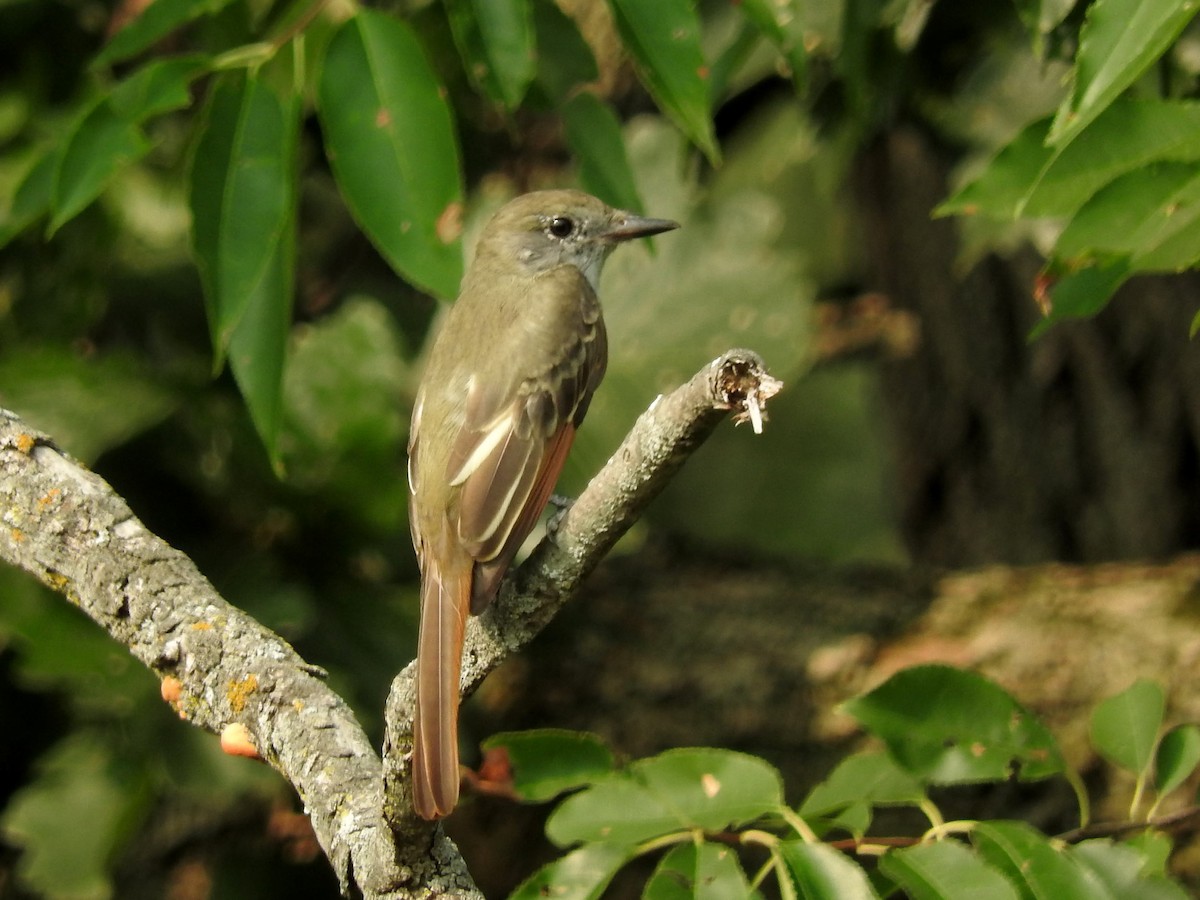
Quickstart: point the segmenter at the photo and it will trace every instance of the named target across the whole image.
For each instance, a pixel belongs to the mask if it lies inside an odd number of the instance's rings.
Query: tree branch
[[[471,693],[492,670],[534,638],[578,589],[582,582],[731,409],[736,423],[749,421],[760,432],[767,402],[783,385],[769,375],[761,358],[749,350],[731,350],[720,356],[669,395],[658,397],[638,420],[615,453],[534,550],[527,561],[506,578],[498,598],[482,615],[468,622],[460,689],[464,695]],[[399,832],[427,827],[412,814],[409,769],[415,664],[411,664],[395,678],[387,701],[384,771],[387,818]]]
[[[396,679],[388,706],[384,764],[346,703],[325,684],[322,671],[304,661],[283,639],[221,598],[188,557],[147,530],[109,485],[11,413],[0,409],[0,558],[31,573],[75,604],[163,680],[163,695],[186,721],[226,737],[240,726],[256,751],[296,788],[345,894],[355,890],[371,900],[432,895],[479,897],[458,851],[437,826],[414,819],[408,800],[407,773],[411,734],[411,665]],[[506,582],[500,600],[468,629],[463,689],[471,690],[503,659],[536,635],[729,409],[760,427],[766,400],[781,388],[755,354],[730,350],[642,415],[621,447],[558,524],[558,528]]]

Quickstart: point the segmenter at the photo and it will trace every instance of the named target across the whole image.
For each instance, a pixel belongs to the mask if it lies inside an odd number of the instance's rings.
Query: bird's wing
[[[587,282],[574,268],[563,267],[558,277],[569,279],[568,285],[547,280],[536,289],[548,295],[527,297],[525,302],[533,307],[545,298],[544,315],[520,341],[545,344],[536,348],[545,362],[539,371],[529,372],[501,386],[470,380],[463,424],[451,450],[446,472],[450,485],[462,485],[456,512],[458,539],[477,563],[472,609],[476,613],[489,601],[515,553],[536,522],[556,482],[578,426],[604,370],[607,353],[606,338],[598,304]],[[578,292],[578,303],[561,303],[563,287]],[[546,316],[568,317],[548,328]]]

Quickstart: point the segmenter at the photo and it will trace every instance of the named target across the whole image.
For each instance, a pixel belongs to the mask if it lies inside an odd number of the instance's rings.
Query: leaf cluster
[[[1195,5],[1187,0],[1099,0],[1088,5],[1081,24],[1071,33],[1077,48],[1070,59],[1069,86],[1054,115],[1032,122],[1000,150],[993,160],[940,207],[941,214],[1049,222],[1048,259],[1036,294],[1046,316],[1038,331],[1062,319],[1095,315],[1127,279],[1139,273],[1176,273],[1195,267],[1200,260],[1195,223],[1200,216],[1197,186],[1200,143],[1197,139],[1196,72],[1186,53],[1194,34]],[[1037,40],[1057,30],[1073,4],[1044,4],[1034,16]],[[1200,326],[1200,315],[1193,321],[1193,334]]]
[[[769,880],[786,900],[860,900],[907,897],[922,900],[1050,898],[1185,898],[1186,892],[1166,874],[1172,838],[1153,824],[1160,803],[1194,774],[1200,761],[1197,725],[1188,724],[1163,732],[1163,693],[1156,684],[1141,681],[1095,708],[1091,725],[1096,748],[1115,765],[1136,775],[1139,787],[1129,822],[1096,826],[1056,838],[1013,820],[946,821],[930,795],[931,788],[1064,777],[1077,792],[1081,822],[1088,818],[1088,799],[1078,776],[1065,761],[1053,736],[1001,687],[979,676],[939,664],[902,670],[879,687],[845,704],[844,710],[884,747],[850,754],[795,807],[787,804],[780,774],[763,759],[713,748],[674,750],[619,766],[601,740],[587,734],[546,731],[497,735],[484,744],[507,793],[527,801],[543,801],[568,790],[546,822],[546,836],[566,853],[528,878],[513,897],[599,898],[618,871],[635,858],[654,854],[659,859],[641,894],[644,898],[758,897]],[[928,818],[928,829],[917,835],[872,835],[875,813],[888,807],[911,807]],[[1155,799],[1146,815],[1137,815],[1140,797],[1152,778]]]

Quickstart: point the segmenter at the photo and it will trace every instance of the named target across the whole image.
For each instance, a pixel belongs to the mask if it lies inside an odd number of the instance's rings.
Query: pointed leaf
[[[0,224],[0,248],[4,247],[36,220],[49,212],[53,197],[55,175],[59,165],[61,149],[48,147],[25,174],[15,192],[10,206]]]
[[[878,894],[872,886],[866,872],[851,859],[826,844],[811,844],[800,841],[781,842],[779,849],[800,898],[804,900],[878,900]]]
[[[986,860],[1006,875],[1009,880],[1023,888],[1022,893],[1037,900],[1115,900],[1110,892],[1098,878],[1066,852],[1055,848],[1045,836],[1023,822],[990,821],[978,823],[972,833],[972,841]]]
[[[920,779],[945,784],[1007,779],[1015,767],[1022,779],[1040,779],[1063,771],[1065,765],[1056,742],[1048,730],[999,686],[975,674],[940,665],[928,665],[903,670],[876,689],[843,705],[845,710],[883,740],[898,763]]]
[[[1071,853],[1075,860],[1086,869],[1118,900],[1184,900],[1189,895],[1178,885],[1170,882],[1161,875],[1146,873],[1142,854],[1132,846],[1107,839],[1096,839],[1083,842],[1073,847]]]
[[[1093,255],[1114,254],[1131,255],[1145,244],[1148,223],[1171,207],[1174,198],[1196,178],[1196,168],[1181,162],[1147,166],[1123,175],[1102,189],[1081,208],[1060,235],[1055,247],[1055,253],[1059,258],[1072,259]]]
[[[176,57],[153,60],[131,74],[112,90],[110,100],[114,111],[134,122],[142,122],[154,116],[186,107],[191,103],[190,84],[208,68],[208,58],[200,55],[187,55]]]
[[[926,796],[922,784],[886,754],[875,752],[865,752],[846,757],[825,780],[816,786],[804,801],[799,810],[801,816],[824,815],[857,803],[887,806],[892,805],[912,805],[922,802]]]
[[[192,56],[155,61],[140,69],[116,86],[110,94],[97,102],[73,124],[58,161],[52,198],[51,234],[89,205],[119,171],[144,155],[152,147],[139,126],[147,119],[190,103],[187,86],[204,67],[203,58]]]
[[[593,900],[600,897],[613,876],[633,854],[628,847],[605,843],[594,843],[585,845],[546,865],[519,886],[511,895],[510,900],[543,900],[547,897],[553,897],[557,900]]]
[[[1128,258],[1120,257],[1068,273],[1059,279],[1050,290],[1050,300],[1046,318],[1033,329],[1032,338],[1044,333],[1053,323],[1066,319],[1091,317],[1104,308],[1117,290],[1131,275]]]
[[[529,0],[444,0],[454,39],[467,72],[472,81],[495,102],[511,110],[519,106],[535,72],[534,34]]]
[[[706,65],[700,44],[699,21],[693,3],[688,0],[656,0],[652,4],[641,0],[609,0],[624,43],[634,57],[644,83],[660,107],[714,164],[719,163],[720,153],[714,136]]]
[[[880,860],[880,871],[901,887],[912,900],[958,900],[965,897],[974,900],[1020,900],[1020,894],[1002,873],[956,840],[945,840],[888,852]]]
[[[704,842],[699,844],[689,843],[678,845],[662,859],[647,883],[643,895],[643,900],[736,900],[753,896],[735,852],[730,848],[714,843]]]
[[[1075,65],[1073,90],[1060,107],[1048,136],[1048,143],[1061,147],[1076,137],[1152,64],[1164,53],[1196,13],[1197,5],[1191,0],[1097,0],[1089,7],[1086,20],[1080,32],[1080,42]]]
[[[959,189],[948,199],[935,209],[935,216],[981,214],[995,219],[1008,220],[1017,216],[1028,194],[1053,156],[1054,151],[1045,146],[1045,138],[1050,120],[1041,120],[1028,126],[996,155],[980,174]]]
[[[138,54],[175,29],[202,16],[214,13],[228,5],[233,0],[154,0],[143,8],[140,14],[117,32],[91,63],[95,67],[100,67]]]
[[[546,836],[562,847],[580,841],[612,840],[621,843],[633,843],[685,829],[717,831],[751,821],[777,809],[783,802],[782,781],[777,771],[761,759],[737,753],[707,748],[671,751],[633,763],[627,770],[616,772],[563,801],[547,821]]]
[[[51,235],[95,200],[109,180],[121,169],[140,158],[151,148],[137,124],[116,113],[107,99],[101,101],[76,123],[69,136],[58,162],[52,204],[53,215],[48,230]]]
[[[330,39],[318,87],[318,110],[333,171],[342,192],[357,221],[393,267],[409,281],[444,298],[457,293],[462,266],[456,215],[461,206],[459,154],[447,101],[415,35],[408,25],[373,10],[361,9]]]
[[[1097,706],[1091,717],[1091,739],[1097,750],[1109,761],[1139,776],[1146,772],[1152,761],[1165,710],[1165,693],[1160,685],[1146,679],[1139,679],[1126,690],[1104,701]]]
[[[294,205],[294,174],[292,170],[293,119],[277,95],[257,79],[239,75],[222,79],[213,90],[193,159],[190,184],[190,200],[193,216],[193,243],[205,286],[215,346],[220,357],[251,302],[275,276],[276,249],[289,237]]]
[[[1200,159],[1200,103],[1155,99],[1123,99],[1116,102],[1102,114],[1077,138],[1051,158],[1022,205],[1020,213],[1027,216],[1068,216],[1073,214],[1101,188],[1121,175],[1160,161],[1194,162]]]
[[[567,139],[579,163],[581,184],[589,191],[614,206],[640,213],[645,210],[638,192],[617,117],[608,106],[591,93],[581,92],[564,105],[562,110]]]
[[[1174,728],[1164,735],[1158,746],[1155,757],[1155,787],[1161,795],[1169,794],[1183,783],[1196,769],[1200,762],[1200,726],[1192,723]]]
[[[532,11],[537,50],[536,83],[552,103],[562,102],[580,85],[597,80],[600,74],[592,51],[580,33],[573,19],[566,15],[553,0],[533,0]]]
[[[592,783],[613,769],[613,753],[601,739],[592,734],[549,729],[532,731],[501,733],[488,738],[482,745],[485,750],[505,749],[512,772],[513,788],[522,799],[535,802],[549,800],[563,792]]]
[[[193,245],[205,290],[213,341],[218,363],[227,351],[230,365],[259,434],[274,462],[282,409],[282,373],[291,312],[296,196],[295,152],[298,127],[298,107],[293,99],[286,103],[259,78],[239,74],[221,80],[214,87],[193,158],[190,179],[190,203],[193,215]]]

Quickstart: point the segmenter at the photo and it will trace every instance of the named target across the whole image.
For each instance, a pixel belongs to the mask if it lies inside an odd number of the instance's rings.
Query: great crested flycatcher
[[[606,369],[607,341],[597,291],[602,264],[618,242],[675,229],[678,223],[615,210],[582,191],[557,190],[526,193],[503,206],[485,227],[457,298],[433,344],[413,411],[409,443],[410,528],[421,571],[421,609],[412,767],[415,811],[426,820],[449,815],[458,800],[459,786],[457,731],[462,647],[467,616],[481,612],[496,594],[502,578],[546,504],[592,396]]]

